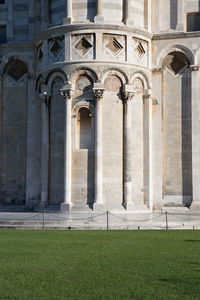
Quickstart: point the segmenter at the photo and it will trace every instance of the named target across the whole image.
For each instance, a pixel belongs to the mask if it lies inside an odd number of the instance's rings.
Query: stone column
[[[50,97],[51,95],[49,90],[47,86],[44,85],[42,88],[42,93],[41,91],[40,97],[42,101],[42,141],[41,170],[41,201],[39,206],[41,209],[45,209],[44,208],[48,202],[48,193],[49,173],[49,111]]]
[[[144,3],[144,27],[149,31],[151,31],[151,4],[152,6],[151,0],[145,0]]]
[[[14,2],[15,1],[12,0],[8,1],[8,16],[7,31],[7,42],[10,41],[12,41],[14,36],[13,24],[14,6]]]
[[[102,184],[102,102],[101,104],[104,91],[104,86],[100,83],[95,83],[94,86],[93,90],[96,102],[95,113],[95,197],[94,201],[93,210],[101,210],[103,209],[103,205]]]
[[[64,167],[64,200],[62,204],[61,202],[61,210],[64,211],[68,211],[71,209],[72,205],[71,195],[72,183],[72,144],[71,123],[71,115],[72,99],[74,90],[74,86],[71,84],[67,82],[66,81],[64,87],[60,90],[61,94],[61,95],[65,97],[65,135],[64,142],[65,140],[64,153],[64,162],[65,160]]]
[[[67,12],[66,18],[63,20],[63,24],[71,24],[73,20],[73,6],[72,1],[74,0],[66,0],[66,4]]]
[[[131,106],[131,101],[135,93],[132,86],[128,85],[125,85],[124,88],[123,92],[124,106],[124,147],[123,160],[124,164],[123,168],[124,178],[124,206],[125,204],[127,210],[130,211],[135,209],[135,207],[132,200],[132,137],[131,133],[132,129]]]
[[[163,72],[161,68],[156,68],[152,70],[152,89],[153,93],[152,98],[152,175],[153,179],[152,186],[152,191],[153,205],[154,209],[158,210],[162,210],[162,191],[163,177],[162,158],[163,154],[162,143],[163,145],[162,138],[162,125],[163,113],[162,109],[163,93]]]
[[[192,186],[193,190],[192,195],[193,201],[191,207],[192,208],[196,209],[196,208],[200,209],[200,115],[199,94],[199,67],[195,66],[191,66],[191,88],[192,96],[191,103],[192,107],[191,107],[192,129]]]
[[[94,19],[95,23],[103,23],[104,21],[103,13],[102,4],[102,0],[98,0],[96,1],[97,5],[97,13]]]
[[[177,23],[176,30],[178,31],[182,31],[184,30],[183,25],[183,9],[184,1],[182,0],[177,0]]]
[[[125,14],[124,19],[124,23],[127,25],[133,25],[132,14],[132,10],[131,1],[129,0],[125,0],[125,8],[124,10]]]
[[[40,193],[41,186],[40,177],[40,160],[38,159],[40,156],[38,149],[40,149],[41,142],[40,133],[40,101],[36,98],[35,83],[35,78],[30,76],[29,75],[28,82],[28,87],[27,110],[27,145],[26,154],[27,152],[26,159],[26,207],[31,208],[38,205],[40,201],[38,196]]]
[[[150,90],[145,90],[143,97],[144,107],[143,114],[144,112],[144,122],[143,120],[144,126],[144,131],[143,129],[144,135],[144,190],[146,203],[150,210],[151,212],[153,209],[152,188],[153,181],[152,166],[153,161],[152,160],[152,102],[151,97]]]
[[[49,1],[47,0],[42,0],[41,16],[42,16],[42,30],[46,30],[48,28],[49,24]]]

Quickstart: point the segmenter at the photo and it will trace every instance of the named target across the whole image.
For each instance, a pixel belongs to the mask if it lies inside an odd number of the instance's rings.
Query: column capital
[[[143,99],[149,99],[151,97],[152,91],[151,89],[146,89],[145,91],[144,89]]]
[[[100,101],[102,99],[104,91],[105,91],[104,84],[100,83],[94,83],[93,91],[96,101]]]
[[[48,86],[47,85],[43,85],[41,89],[41,92],[39,93],[39,97],[45,104],[49,104],[51,93],[51,92]]]
[[[65,97],[66,100],[71,100],[75,91],[75,89],[74,85],[68,82],[65,82],[63,88],[61,89],[60,90],[61,95]]]
[[[190,68],[190,69],[192,72],[195,71],[199,71],[200,67],[200,66],[195,65],[191,65]]]
[[[124,101],[128,101],[133,100],[131,99],[135,96],[136,92],[133,87],[132,85],[125,84],[123,89],[122,92],[123,99]]]
[[[160,67],[156,68],[153,68],[152,71],[153,74],[160,73],[164,70]]]

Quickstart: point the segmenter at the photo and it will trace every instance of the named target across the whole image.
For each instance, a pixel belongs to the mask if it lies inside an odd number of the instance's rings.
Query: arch
[[[65,73],[62,71],[63,72],[58,71],[60,72],[56,71],[57,72],[53,71],[55,72],[50,72],[50,74],[47,74],[51,76],[47,76],[46,81],[47,87],[48,85],[49,90],[51,90],[52,86],[53,83],[56,78],[59,77],[64,80],[63,81],[63,82],[66,81],[67,81],[67,77]]]
[[[164,59],[169,53],[174,52],[181,52],[186,55],[190,63],[190,65],[193,65],[195,62],[195,58],[193,53],[191,49],[184,45],[180,44],[172,44],[163,49],[159,54],[156,61],[156,65],[160,67],[162,66],[162,63]]]
[[[110,69],[106,69],[103,73],[100,79],[101,82],[104,83],[106,78],[110,75],[113,75],[119,77],[122,82],[122,84],[130,83],[129,82],[129,80],[126,74],[121,69],[115,68],[108,68]]]
[[[195,63],[196,65],[200,65],[200,48],[196,51],[195,56]]]
[[[59,69],[54,69],[50,71],[46,77],[45,82],[45,84],[49,86],[51,88],[52,83],[55,78],[57,77],[61,77],[64,81],[68,81],[67,75],[66,74],[63,70]]]
[[[24,56],[20,54],[12,53],[10,53],[10,54],[3,57],[2,59],[1,68],[0,70],[2,75],[3,75],[5,68],[7,64],[12,62],[16,60],[23,62],[26,66],[27,68],[28,74],[34,77],[35,75],[33,70],[33,66],[31,62],[28,57]]]
[[[73,117],[78,117],[79,111],[81,108],[85,108],[89,109],[90,112],[93,117],[94,115],[94,107],[90,102],[86,101],[82,101],[78,102],[78,103],[74,105],[72,112]]]
[[[143,82],[143,84],[144,90],[151,89],[151,88],[148,76],[142,71],[137,71],[133,73],[131,77],[130,83],[132,84],[135,79],[138,78]]]
[[[85,75],[91,78],[93,83],[97,81],[98,79],[98,77],[95,71],[89,68],[83,67],[79,67],[72,71],[72,72],[69,79],[72,84],[76,84],[75,83],[77,79],[80,75]]]
[[[36,80],[35,86],[35,90],[38,91],[39,91],[39,88],[40,84],[44,84],[44,79],[42,74],[39,74]]]

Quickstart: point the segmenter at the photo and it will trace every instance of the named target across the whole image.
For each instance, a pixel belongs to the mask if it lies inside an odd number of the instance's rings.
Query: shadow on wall
[[[170,0],[170,28],[174,30],[176,29],[177,23],[177,7],[178,3],[177,2],[179,1],[175,0]]]
[[[90,0],[85,0],[86,2],[87,18],[90,22],[93,22],[94,20],[95,15],[96,17],[97,7],[96,2],[98,1]]]

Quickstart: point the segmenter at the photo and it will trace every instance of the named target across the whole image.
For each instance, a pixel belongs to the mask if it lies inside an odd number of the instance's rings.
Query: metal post
[[[107,230],[109,230],[109,217],[108,219],[109,212],[108,211],[106,212],[107,216]]]
[[[166,218],[166,230],[168,230],[168,212],[166,210],[165,214]]]
[[[45,211],[43,211],[43,231],[45,228]]]

